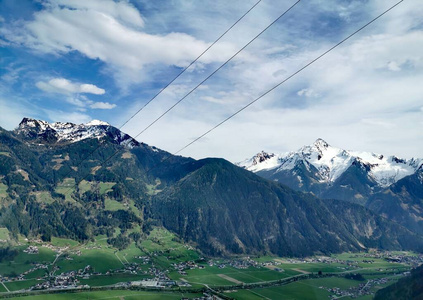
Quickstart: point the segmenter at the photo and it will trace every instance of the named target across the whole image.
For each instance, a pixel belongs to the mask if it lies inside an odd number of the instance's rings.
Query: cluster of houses
[[[182,300],[215,300],[222,299],[216,296],[206,292],[207,293],[203,293],[203,296],[199,297],[191,298],[186,298],[184,297],[180,299]]]
[[[376,259],[383,259],[390,262],[399,263],[410,264],[408,265],[417,266],[423,264],[423,254],[410,254],[409,252],[387,251],[375,251],[377,250],[366,253],[362,253],[353,255],[352,258],[356,258],[361,257]]]
[[[200,265],[193,261],[185,261],[187,262],[183,262],[175,263],[171,264],[174,269],[177,270],[180,275],[187,275],[186,270],[192,269],[191,270],[198,268],[199,269],[204,269],[205,267],[204,265]]]
[[[151,260],[149,256],[136,256],[133,258],[141,260],[142,264],[144,264],[144,265],[149,263]]]
[[[258,268],[269,267],[273,267],[271,268],[276,267],[281,265],[282,264],[278,261],[272,260],[269,261],[259,262],[249,257],[245,257],[245,258],[236,259],[218,260],[210,260],[206,263],[210,266],[217,266],[217,267],[222,269],[228,266],[238,269],[247,269],[251,267]]]
[[[24,253],[31,254],[38,254],[39,252],[39,250],[37,246],[33,246],[29,245],[27,249],[23,250]]]
[[[393,278],[379,278],[377,279],[371,279],[365,282],[361,283],[357,286],[351,287],[345,290],[336,287],[332,288],[326,288],[321,286],[320,288],[325,289],[333,295],[329,296],[333,299],[336,299],[342,297],[350,297],[355,298],[367,295],[373,294],[372,290],[371,292],[372,287],[379,286],[383,285],[389,282]],[[402,274],[406,276],[406,273]]]
[[[54,280],[47,281],[38,284],[33,287],[32,290],[51,289],[61,289],[76,288],[78,285],[79,281],[76,277],[69,275],[59,275],[54,277]]]
[[[90,275],[94,275],[93,268],[88,264],[84,269],[80,269],[77,271],[71,271],[63,273],[50,278],[50,279],[36,285],[32,288],[33,290],[50,289],[59,289],[76,288],[80,282],[79,279],[89,279]]]

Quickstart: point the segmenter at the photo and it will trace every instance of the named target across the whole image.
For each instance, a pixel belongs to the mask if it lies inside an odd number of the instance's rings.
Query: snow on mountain
[[[271,169],[279,165],[280,164],[278,158],[275,154],[262,151],[253,157],[237,164],[238,166],[243,167],[251,171],[256,172],[265,169]]]
[[[93,120],[85,124],[87,126],[96,126],[101,125],[110,126],[110,124],[106,122],[99,120]]]
[[[29,118],[24,118],[19,125],[15,132],[28,138],[35,139],[39,139],[51,142],[75,142],[90,138],[100,139],[107,136],[111,137],[118,144],[131,148],[139,144],[136,140],[112,126],[109,123],[98,120],[93,120],[84,124],[80,124],[57,122],[51,123],[41,120],[37,120]]]
[[[328,143],[321,139],[317,139],[313,144],[301,148],[297,151],[277,155],[272,153],[267,153],[263,151],[252,158],[239,163],[237,165],[253,172],[265,171],[270,171],[274,170],[275,173],[285,170],[292,170],[299,162],[303,162],[307,169],[312,165],[318,170],[318,174],[322,182],[333,182],[337,179],[355,162],[359,162],[369,168],[368,175],[378,183],[382,187],[388,186],[407,176],[415,173],[423,163],[423,159],[414,159],[407,160],[398,158],[394,156],[386,156],[368,152],[349,151],[330,146]]]

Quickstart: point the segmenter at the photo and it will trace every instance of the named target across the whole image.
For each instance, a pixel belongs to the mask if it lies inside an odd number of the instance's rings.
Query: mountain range
[[[25,140],[29,140],[33,142],[38,141],[42,143],[72,143],[91,138],[101,139],[107,136],[112,138],[118,144],[131,148],[140,144],[134,139],[106,122],[94,120],[85,124],[74,124],[69,122],[65,123],[59,122],[51,123],[41,120],[37,120],[28,118],[24,118],[14,132],[16,135],[21,137]]]
[[[282,154],[275,154],[262,151],[251,158],[236,164],[263,177],[286,185],[295,190],[312,193],[318,197],[326,199],[337,199],[359,204],[369,208],[379,214],[403,225],[419,234],[423,234],[423,159],[419,158],[406,159],[367,152],[350,151],[330,146],[327,142],[318,138],[313,144],[303,147],[296,151]]]
[[[185,241],[197,246],[203,253],[211,255],[254,254],[276,254],[282,256],[303,256],[318,253],[329,253],[360,250],[371,248],[421,251],[423,247],[423,237],[403,224],[386,218],[362,205],[336,199],[320,199],[308,191],[296,191],[278,181],[269,180],[233,164],[223,159],[211,158],[199,160],[173,155],[158,148],[141,143],[107,123],[95,120],[86,124],[54,123],[25,118],[13,132],[0,129],[0,226],[6,226],[16,239],[19,233],[27,237],[48,240],[53,236],[64,237],[85,241],[102,233],[112,238],[109,243],[134,238],[129,229],[138,228],[140,238],[156,225],[163,226],[172,231]],[[303,163],[302,170],[316,177],[302,177],[303,182],[323,182],[323,175],[329,181],[333,176],[330,171],[313,173],[310,165]],[[373,185],[379,189],[403,189],[401,181],[413,175],[409,175],[386,187]],[[335,182],[346,176],[350,167],[337,178]],[[269,159],[264,157],[258,164],[264,163]],[[362,171],[363,176],[356,180],[363,180],[366,173]]]

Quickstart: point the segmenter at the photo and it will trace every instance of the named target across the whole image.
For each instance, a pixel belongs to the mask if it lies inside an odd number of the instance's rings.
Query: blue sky
[[[77,0],[0,0],[0,127],[14,129],[25,116],[51,121],[87,122],[93,119],[100,119],[119,127],[257,1],[187,0],[149,1]],[[262,150],[277,152],[295,150],[321,137],[336,147],[409,157],[420,156],[423,145],[423,68],[423,9],[418,0],[406,0],[385,16],[343,45],[180,154],[197,158],[210,156],[227,158],[232,161],[240,161]],[[239,55],[160,121],[137,138],[141,141],[174,152],[294,72],[396,2],[377,0],[361,1],[312,0],[302,1]],[[206,77],[296,1],[263,0],[237,26],[172,85],[121,130],[134,136]]]

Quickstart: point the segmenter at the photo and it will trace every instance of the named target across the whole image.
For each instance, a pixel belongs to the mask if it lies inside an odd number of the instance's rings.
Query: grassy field
[[[109,199],[111,198],[106,198],[105,201],[105,209],[108,210],[112,211],[121,210],[125,210],[127,209],[123,204],[122,202],[119,202],[115,200]]]
[[[114,182],[100,182],[99,185],[100,195],[106,194],[108,192],[113,190],[111,188],[115,185],[117,184]]]
[[[58,193],[65,195],[65,197],[66,201],[74,202],[74,201],[71,196],[75,189],[75,179],[73,178],[65,178],[62,182],[58,183],[56,189],[54,190]]]
[[[342,269],[346,266],[344,265],[335,263],[331,264],[319,263],[282,263],[282,264],[278,266],[286,271],[292,270],[290,271],[300,270],[305,272],[316,273],[320,271],[324,273],[328,272],[333,273],[342,272],[346,270]]]
[[[147,239],[141,242],[141,249],[146,253],[150,255],[154,253],[158,253],[161,255],[151,256],[155,263],[164,268],[168,268],[173,263],[196,260],[200,257],[198,252],[175,240],[175,235],[172,233],[162,228],[154,228],[150,233]]]
[[[338,258],[344,260],[352,260],[358,262],[358,266],[361,268],[389,268],[402,267],[403,265],[396,263],[392,263],[380,258],[371,258],[367,257],[363,254],[359,253],[351,254],[353,253],[345,253],[341,254],[333,255],[333,257]],[[398,252],[398,254],[404,254],[404,252]],[[371,263],[367,261],[372,261]],[[366,261],[368,262],[363,262]]]
[[[52,237],[51,244],[55,246],[62,247],[66,247],[66,246],[70,247],[74,247],[79,245],[80,244],[76,241],[70,239],[66,239],[62,238]]]
[[[137,256],[144,256],[147,254],[146,253],[140,250],[135,244],[136,243],[131,243],[129,247],[128,248],[118,252],[115,254],[125,263],[134,263],[132,262],[139,263],[140,261],[141,260],[134,258]]]
[[[117,272],[112,275],[93,275],[88,279],[80,279],[80,283],[92,286],[104,286],[122,282],[135,281],[153,277],[145,274],[153,265],[162,269],[167,269],[170,279],[187,281],[192,287],[215,286],[226,286],[273,281],[305,273],[329,272],[334,273],[345,272],[346,265],[338,263],[310,262],[290,262],[286,259],[267,256],[254,259],[260,262],[274,262],[271,267],[250,267],[246,269],[239,269],[227,265],[221,269],[217,265],[226,260],[220,260],[213,259],[215,266],[209,266],[206,260],[198,260],[202,255],[191,247],[183,243],[167,230],[156,226],[147,237],[143,236],[142,240],[137,244],[132,242],[127,249],[119,251],[107,243],[107,235],[97,236],[93,241],[82,243],[67,239],[53,237],[51,243],[54,247],[70,247],[57,257],[57,253],[44,246],[38,245],[39,254],[27,254],[22,251],[28,247],[28,243],[21,240],[25,245],[16,247],[20,251],[13,261],[0,263],[0,275],[9,275],[15,276],[33,268],[35,262],[49,264],[49,271],[53,270],[52,261],[59,269],[55,271],[56,275],[67,271],[83,269],[89,264],[95,272],[105,273],[110,270],[119,270],[132,263],[138,263],[141,269],[134,274]],[[350,267],[348,271],[361,272],[367,281],[356,281],[339,277],[333,277],[302,280],[283,286],[232,291],[228,292],[228,296],[238,299],[327,299],[330,294],[326,289],[336,287],[344,290],[366,282],[371,279],[389,277],[396,281],[400,276],[393,274],[398,268],[407,269],[404,265],[390,263],[383,259],[375,259],[367,257],[361,253],[346,253],[332,256],[342,260],[358,261],[357,267]],[[136,299],[141,295],[139,291],[134,294],[122,294],[126,292],[113,291],[117,294],[101,294],[106,292],[69,294],[65,295],[47,295],[19,298],[23,299],[77,299],[84,294],[92,299],[113,298]],[[34,285],[39,281],[35,280],[47,274],[45,269],[34,271],[24,276],[26,280],[5,282],[6,286],[12,291],[24,289]],[[186,270],[187,275],[181,275],[173,268],[172,263],[196,261],[203,267]],[[181,299],[181,294],[151,293],[146,299],[175,299]],[[0,227],[0,240],[8,235],[8,230]],[[372,287],[372,292],[393,282],[394,281]],[[138,232],[142,229],[137,225],[126,233]],[[364,275],[368,273],[385,273],[388,268],[392,274]],[[148,256],[150,261],[145,263],[139,256]],[[0,285],[0,292],[5,292],[4,286]],[[272,268],[282,269],[282,271],[273,270]],[[121,232],[117,228],[116,235]],[[65,298],[72,294],[73,298]],[[362,300],[370,299],[363,296]]]
[[[44,269],[38,269],[25,275],[25,279],[36,279],[44,277],[47,273],[48,275],[48,271]]]
[[[235,292],[227,293],[225,294],[236,299],[244,299],[248,300],[263,299],[293,299],[303,300],[322,299],[329,299],[330,293],[325,290],[319,288],[312,285],[309,285],[307,281],[303,281],[299,282],[295,282],[285,286],[265,288],[260,289],[244,290],[239,290]]]
[[[368,279],[387,277],[386,274],[382,276],[372,276],[366,277],[366,281],[358,281],[336,277],[313,279],[303,280],[283,286],[246,290],[239,290],[230,292],[226,294],[237,299],[261,299],[265,298],[272,299],[295,299],[302,300],[309,299],[328,299],[330,293],[325,289],[337,287],[341,289],[346,290],[351,287],[355,287],[362,283],[366,283]],[[390,281],[389,282],[380,286],[377,286],[370,288],[373,293],[379,289],[393,283],[395,281]],[[355,299],[367,300],[373,298],[372,295],[366,295]],[[392,280],[396,280],[401,277],[396,276],[391,276]],[[353,299],[350,297],[342,297],[345,299]]]
[[[183,297],[189,298],[193,298],[203,296],[200,294],[182,294],[178,293],[158,292],[125,291],[101,291],[97,292],[81,292],[77,293],[57,294],[42,295],[21,297],[11,298],[9,299],[28,300],[66,300],[93,299],[91,300],[100,299],[106,299],[129,300],[141,299],[150,300],[158,300],[162,299],[169,300],[179,300]]]
[[[7,192],[8,186],[2,183],[0,183],[0,198],[4,198],[7,197]]]
[[[24,289],[26,289],[35,285],[40,282],[34,279],[30,279],[28,280],[19,281],[9,282],[4,282],[4,283],[9,290],[12,291],[16,291]]]
[[[161,183],[162,182],[158,179],[156,179],[155,185],[147,184],[146,183],[147,193],[150,195],[154,195],[160,192],[162,190],[157,189],[157,188]]]
[[[114,200],[111,199],[106,197],[105,200],[105,210],[115,211],[118,210],[129,210],[133,212],[136,216],[140,216],[141,217],[143,213],[136,207],[133,201],[134,200],[125,200],[121,202]]]
[[[359,281],[343,278],[335,277],[331,277],[333,278],[323,278],[319,279],[305,280],[304,283],[306,283],[311,286],[313,286],[317,288],[321,286],[323,286],[329,288],[333,288],[337,287],[341,289],[347,289],[354,286],[358,286],[360,283],[364,283],[367,281]]]
[[[204,269],[199,269],[187,270],[187,275],[183,276],[176,272],[172,272],[168,275],[173,279],[178,280],[183,279],[191,283],[197,284],[220,285],[232,285],[238,281],[238,284],[247,283],[254,283],[277,280],[300,274],[299,272],[279,272],[264,268],[256,269],[258,268],[238,269],[231,267],[219,268],[216,266],[211,267],[207,265]]]
[[[56,265],[60,268],[59,272],[65,272],[75,270],[84,269],[88,265],[92,266],[95,272],[99,272],[104,273],[112,269],[119,269],[123,267],[122,263],[118,259],[115,254],[115,250],[110,248],[92,249],[87,249],[81,248],[81,255],[71,254],[68,256],[72,259],[69,260],[62,256],[57,260]]]
[[[35,194],[37,201],[43,203],[50,204],[54,202],[54,200],[49,192],[45,191],[41,192],[36,192]]]
[[[10,236],[9,238],[9,230],[6,228],[0,228],[0,240],[5,240],[3,241],[9,240]]]
[[[98,184],[98,189],[100,194],[102,195],[108,192],[109,191],[111,191],[111,188],[117,183],[113,182],[92,182],[84,180],[80,182],[78,187],[81,194],[82,194],[88,191],[95,189],[97,184]]]
[[[0,284],[0,293],[2,293],[7,292],[6,288],[2,285],[4,284]]]
[[[51,250],[47,248],[43,247],[39,247],[39,254],[27,254],[22,251],[28,247],[26,246],[20,246],[16,248],[19,250],[19,254],[15,257],[13,261],[5,262],[0,263],[0,275],[6,276],[9,275],[13,275],[20,274],[24,272],[33,268],[32,263],[36,262],[41,263],[51,263],[55,258],[55,253]]]
[[[79,184],[79,190],[82,195],[84,193],[91,190],[91,183],[85,180],[82,180]]]

